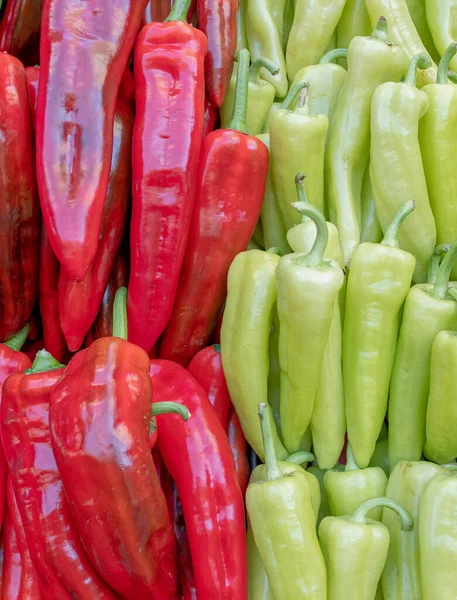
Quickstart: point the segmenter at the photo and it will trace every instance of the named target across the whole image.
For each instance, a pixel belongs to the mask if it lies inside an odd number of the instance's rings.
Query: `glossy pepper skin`
[[[43,217],[52,246],[61,264],[71,277],[82,280],[96,255],[103,210],[108,185],[113,141],[113,126],[116,100],[121,80],[148,0],[115,0],[108,5],[104,0],[93,0],[82,4],[77,0],[50,0],[44,3],[41,32],[40,65],[41,69],[37,111],[37,176]],[[85,73],[83,83],[80,76],[81,71]]]
[[[415,523],[414,530],[407,532],[403,532],[395,515],[390,511],[384,511],[382,521],[389,531],[390,535],[390,543],[387,558],[382,577],[382,584],[385,600],[400,598],[407,600],[414,600],[418,598],[423,598],[420,569],[419,542],[420,530],[419,525],[421,497],[427,485],[434,476],[444,472],[443,468],[429,462],[421,461],[413,462],[399,461],[391,473],[385,494],[389,498],[400,503],[411,515]]]
[[[426,48],[432,60],[438,63],[440,59],[440,55],[443,54],[447,46],[451,41],[451,40],[443,47],[439,53],[435,44],[431,30],[431,24],[435,15],[430,15],[430,24],[427,14],[427,8],[428,0],[406,0],[409,12],[414,25],[419,35],[420,39]],[[433,6],[438,4],[432,1],[429,3]],[[438,15],[440,12],[438,9]]]
[[[19,598],[22,600],[24,594],[20,590],[21,586],[22,566],[21,557],[18,546],[16,533],[13,524],[8,508],[6,508],[2,531],[2,539],[4,546],[4,559],[2,567],[2,597],[6,600],[16,600]]]
[[[343,340],[343,377],[348,434],[348,438],[358,464],[365,469],[369,464],[386,415],[390,382],[395,356],[399,325],[399,314],[410,288],[416,262],[413,255],[399,248],[398,239],[401,229],[410,217],[415,207],[413,201],[408,201],[397,213],[380,244],[363,243],[357,249],[353,257],[348,279]]]
[[[247,134],[244,122],[246,111],[249,59],[249,51],[243,50],[238,53],[238,88],[231,128],[215,131],[204,138],[201,151],[197,179],[197,192],[186,251],[172,314],[161,343],[160,352],[161,358],[172,360],[186,366],[194,355],[207,344],[216,325],[226,295],[228,270],[234,257],[246,248],[255,228],[261,209],[269,163],[268,149],[260,140]]]
[[[0,186],[2,201],[0,205],[0,221],[1,225],[0,246],[0,304],[2,308],[0,316],[0,340],[5,341],[9,339],[23,327],[31,315],[37,293],[40,228],[40,216],[38,195],[34,165],[35,159],[32,120],[27,90],[27,81],[24,67],[17,59],[2,52],[0,56],[0,78],[2,82],[0,93],[0,133],[3,141],[1,145],[0,158],[1,173]]]
[[[352,40],[348,49],[348,74],[341,91],[336,109],[329,129],[325,171],[326,181],[326,197],[330,220],[337,225],[346,266],[349,266],[353,255],[360,241],[361,215],[361,197],[363,178],[368,159],[370,142],[370,110],[373,93],[379,85],[387,81],[399,81],[407,69],[407,59],[405,53],[391,42],[385,19],[380,19],[370,37],[357,37]]]
[[[120,304],[115,303],[115,318],[114,336],[95,341],[89,348],[78,353],[73,357],[59,382],[52,391],[50,406],[50,423],[52,447],[77,529],[92,562],[105,581],[117,592],[127,599],[147,598],[165,600],[173,600],[177,590],[177,584],[175,544],[170,517],[158,479],[149,446],[149,425],[151,417],[152,394],[149,373],[149,358],[143,350],[124,340],[126,332],[121,325],[125,318],[122,309],[122,302],[128,292],[123,288],[116,293]],[[82,477],[86,486],[79,485]],[[93,502],[94,493],[99,500]]]
[[[8,0],[2,17],[0,29],[0,52],[6,52],[11,55],[16,57],[26,66],[31,66],[39,63],[40,29],[43,0]]]
[[[171,416],[157,416],[158,433],[158,446],[167,468],[176,483],[183,508],[194,569],[197,597],[202,600],[230,599],[245,600],[247,591],[244,507],[233,458],[226,435],[203,389],[184,368],[167,360],[151,360],[150,372],[154,393],[154,402],[172,400],[187,407],[192,417],[184,425]]]
[[[229,420],[227,430],[227,434],[235,463],[236,470],[241,491],[244,498],[248,484],[251,471],[247,455],[248,449],[248,445],[242,429],[240,421],[235,410],[232,409]]]
[[[428,25],[436,50],[436,56],[433,56],[434,60],[440,56],[444,55],[448,46],[456,41],[457,23],[454,7],[452,2],[441,2],[438,0],[424,0],[426,17],[425,20]],[[455,71],[457,68],[457,58],[453,58],[450,63],[450,68]]]
[[[372,30],[371,25],[365,4],[365,0],[347,0],[344,7],[343,12],[336,28],[336,42],[338,48],[347,48],[354,37],[359,36],[369,36]]]
[[[402,505],[388,498],[372,498],[362,503],[351,516],[333,517],[325,517],[319,527],[319,540],[328,570],[328,600],[345,600],[350,589],[351,598],[355,600],[364,600],[368,598],[375,598],[377,588],[385,563],[388,551],[390,538],[388,529],[381,523],[368,518],[368,514],[375,507],[390,509],[395,512],[403,532],[410,532],[413,528],[414,522],[410,514]]]
[[[52,451],[49,428],[49,403],[52,390],[63,374],[64,368],[45,351],[40,351],[30,370],[10,376],[3,387],[1,411],[2,440],[13,486],[31,557],[46,597],[50,599],[78,598],[83,599],[114,599],[115,595],[102,580],[92,565],[82,544],[72,518],[70,509]]]
[[[189,2],[177,2],[167,22],[147,25],[138,36],[135,45],[136,102],[137,108],[133,136],[133,197],[130,230],[130,272],[128,310],[129,340],[149,352],[164,330],[171,316],[180,273],[185,253],[195,196],[198,160],[202,138],[204,110],[204,64],[207,42],[204,34],[184,21]]]
[[[207,99],[205,102],[205,107],[203,129],[203,137],[205,137],[215,129],[216,124],[218,117],[218,110],[214,107],[211,104]]]
[[[431,63],[427,55],[417,55],[412,61],[403,82],[399,83],[388,82],[379,86],[373,96],[372,103],[371,120],[370,176],[377,215],[384,233],[395,214],[404,203],[414,197],[415,210],[402,227],[399,237],[400,247],[416,256],[415,282],[420,283],[426,280],[428,262],[436,244],[436,227],[430,204],[418,137],[418,129],[420,118],[428,111],[428,95],[415,87],[417,70]]]

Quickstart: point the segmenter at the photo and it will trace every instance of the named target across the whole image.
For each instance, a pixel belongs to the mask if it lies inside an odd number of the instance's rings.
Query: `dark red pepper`
[[[52,451],[49,428],[49,403],[52,390],[64,372],[64,368],[47,351],[42,351],[37,356],[30,370],[10,376],[4,384],[1,411],[2,437],[11,480],[14,490],[31,557],[38,574],[46,599],[113,600],[116,596],[102,580],[92,565],[80,539],[72,518],[70,509]]]
[[[218,112],[216,108],[207,100],[205,104],[204,121],[203,136],[205,137],[214,130],[216,122],[218,116]]]
[[[237,87],[234,114],[230,128],[214,131],[204,138],[200,158],[196,198],[186,252],[171,318],[161,342],[160,356],[187,366],[194,355],[207,344],[216,325],[226,294],[228,269],[235,256],[245,249],[254,230],[260,213],[269,161],[269,153],[267,148],[258,138],[245,134],[245,121],[249,64],[249,52],[243,49],[239,53]]]
[[[25,69],[26,73],[30,108],[32,115],[32,124],[34,132],[36,127],[36,110],[37,106],[38,90],[40,70],[38,66],[32,66]]]
[[[205,61],[205,77],[207,92],[209,99],[214,106],[220,107],[223,103],[232,71],[232,67],[236,49],[237,23],[236,23],[238,4],[238,0],[197,0],[198,26],[206,35],[208,39],[208,51]]]
[[[157,417],[158,433],[158,446],[167,468],[176,483],[183,510],[192,557],[198,600],[246,600],[247,595],[244,505],[228,440],[213,408],[202,388],[184,368],[170,361],[152,360],[150,370],[154,391],[154,402],[171,400],[188,407],[192,417],[185,423],[178,417],[167,415]]]
[[[24,327],[32,312],[36,297],[38,280],[40,227],[40,212],[35,172],[35,157],[31,114],[28,97],[26,73],[22,64],[12,56],[2,53],[0,57],[0,135],[2,142],[0,146],[0,191],[1,195],[0,210],[0,307],[0,340],[7,340]]]
[[[247,455],[248,445],[243,433],[239,419],[234,409],[233,409],[230,416],[227,432],[235,463],[238,479],[243,496],[244,497],[248,485],[251,472]]]
[[[207,44],[205,35],[184,21],[190,0],[177,0],[167,23],[149,23],[139,34],[135,47],[135,64],[137,112],[135,120],[133,142],[133,201],[130,234],[130,272],[128,310],[129,340],[149,352],[165,328],[170,317],[186,246],[194,201],[198,161],[202,138],[204,107],[204,60]]]
[[[44,4],[42,21],[40,55],[41,69],[37,113],[37,173],[43,216],[52,246],[61,264],[70,276],[82,280],[96,255],[103,210],[108,184],[112,153],[114,116],[119,87],[148,0],[92,0],[88,3],[77,0],[47,0]]]
[[[6,7],[1,21],[0,32],[0,52],[6,52],[18,58],[26,66],[31,66],[39,63],[40,29],[43,0],[7,0]]]

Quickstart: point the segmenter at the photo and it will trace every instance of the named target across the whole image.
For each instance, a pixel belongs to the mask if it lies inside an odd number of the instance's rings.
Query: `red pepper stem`
[[[187,22],[187,16],[190,5],[191,0],[175,0],[171,9],[171,11],[167,17],[164,22],[174,22],[178,21]]]
[[[386,43],[390,43],[388,35],[388,26],[386,18],[383,16],[381,16],[378,21],[377,25],[371,35],[372,38]]]
[[[412,531],[414,524],[414,520],[408,511],[399,503],[389,498],[384,497],[372,498],[365,501],[359,506],[350,518],[351,522],[366,524],[368,520],[367,514],[375,508],[382,507],[389,508],[397,513],[400,523],[401,529],[404,531]]]
[[[258,408],[258,412],[260,420],[263,440],[266,470],[266,479],[267,481],[281,478],[284,475],[278,464],[272,436],[272,428],[271,417],[269,407],[266,403],[261,403]]]
[[[113,336],[126,340],[128,336],[127,313],[127,307],[126,309],[128,292],[126,287],[120,287],[117,291],[115,296],[113,310]]]
[[[308,463],[313,461],[315,457],[314,456],[311,452],[305,451],[299,451],[297,452],[292,454],[287,457],[285,462],[287,462],[300,465],[304,463]]]
[[[343,48],[337,48],[328,52],[323,56],[319,62],[319,64],[324,64],[333,63],[337,60],[343,58],[347,58],[348,50]]]
[[[448,82],[448,74],[449,66],[450,62],[457,52],[457,43],[451,43],[447,48],[439,63],[437,74],[437,84],[441,84],[446,85]]]
[[[449,281],[452,268],[457,257],[457,242],[454,242],[445,256],[440,265],[434,286],[430,293],[433,298],[442,299],[444,300],[448,291]]]
[[[415,204],[413,200],[411,200],[404,203],[400,208],[389,225],[383,240],[382,240],[381,244],[387,246],[397,248],[399,247],[398,237],[400,228],[402,224],[406,217],[412,213],[415,208]]]
[[[25,371],[27,375],[45,372],[62,368],[66,367],[60,363],[48,352],[45,350],[39,350],[37,354],[31,368]]]
[[[345,471],[349,471],[360,470],[360,469],[355,459],[353,451],[351,446],[348,442],[346,452],[346,460]]]
[[[312,205],[300,203],[301,204],[300,209],[301,214],[310,217],[314,222],[316,226],[316,238],[310,251],[306,257],[298,257],[295,259],[297,263],[309,267],[319,267],[326,264],[323,258],[328,241],[328,228],[326,220],[320,211]],[[296,208],[295,203],[291,204]]]
[[[281,109],[288,110],[293,102],[297,96],[303,89],[303,88],[308,87],[308,83],[305,81],[301,81],[294,84],[290,90],[288,94],[281,105]]]
[[[447,253],[450,248],[450,244],[441,244],[436,247],[430,259],[429,264],[427,276],[427,283],[433,285],[435,284],[438,271],[442,257],[442,255]]]
[[[228,125],[228,129],[236,130],[242,133],[247,133],[246,118],[247,114],[248,98],[249,65],[250,61],[250,52],[246,49],[242,49],[237,54],[237,60],[238,64],[233,115],[231,120]]]
[[[261,57],[253,61],[249,69],[249,80],[255,82],[259,82],[261,69],[264,68],[273,76],[279,74],[279,67],[269,60],[265,58]]]
[[[430,67],[432,63],[430,58],[427,54],[419,53],[412,58],[406,75],[404,79],[404,83],[411,86],[415,87],[417,78],[417,70],[420,69],[422,70]]]
[[[5,343],[10,349],[16,351],[20,351],[27,338],[27,336],[30,330],[30,325],[28,322],[22,329]]]

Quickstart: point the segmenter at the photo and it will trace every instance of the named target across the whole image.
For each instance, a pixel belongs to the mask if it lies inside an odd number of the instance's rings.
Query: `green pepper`
[[[284,53],[282,47],[282,36],[278,30],[277,20],[278,8],[278,3],[274,0],[246,0],[246,29],[249,48],[251,55],[253,61],[263,56],[279,67],[279,71],[276,75],[272,75],[267,71],[263,70],[261,74],[263,78],[274,86],[276,92],[276,96],[281,99],[286,96],[288,88],[288,83]]]
[[[390,538],[388,529],[381,523],[368,518],[367,514],[375,508],[388,508],[394,512],[403,532],[410,532],[413,528],[414,522],[407,510],[397,502],[388,498],[379,497],[367,500],[361,504],[351,516],[327,517],[321,523],[319,529],[319,539],[327,567],[328,585],[328,600],[345,600],[349,597],[353,600],[365,600],[374,598],[386,560]]]
[[[385,83],[376,90],[372,100],[370,174],[377,216],[384,232],[401,205],[412,197],[417,205],[414,213],[405,224],[400,234],[400,246],[415,256],[417,261],[414,279],[418,283],[426,281],[428,262],[436,243],[436,229],[434,219],[430,205],[418,137],[419,120],[423,117],[428,108],[428,97],[426,93],[416,88],[416,72],[431,63],[426,54],[414,56],[403,83]]]
[[[347,0],[340,20],[336,28],[337,42],[337,47],[347,48],[354,37],[359,36],[369,36],[372,30],[371,25],[365,4],[365,0]]]
[[[268,384],[268,402],[272,409],[274,418],[280,435],[281,435],[280,422],[280,375],[279,352],[279,336],[280,324],[276,304],[273,309],[270,329],[269,344],[269,361]]]
[[[325,472],[324,483],[327,493],[331,515],[335,517],[348,515],[353,513],[362,502],[371,498],[384,495],[387,483],[387,476],[381,468],[377,467],[369,467],[361,470],[355,461],[350,445],[348,443],[347,450],[347,462],[344,472],[337,469]],[[381,521],[382,513],[381,509],[375,509],[370,514],[371,518]]]
[[[237,15],[237,41],[236,52],[237,52],[243,49],[248,49],[248,44],[246,32],[246,4],[247,0],[239,0]]]
[[[389,42],[387,34],[387,23],[381,18],[371,37],[355,37],[350,44],[348,51],[348,74],[342,89],[334,116],[330,126],[326,158],[326,187],[327,203],[331,221],[338,226],[345,263],[347,267],[360,241],[361,202],[362,184],[369,154],[370,134],[370,110],[373,93],[380,84],[387,81],[398,81],[407,70],[407,59],[402,50]]]
[[[288,41],[286,52],[286,63],[289,80],[293,80],[297,72],[304,67],[317,64],[320,59],[324,54],[342,14],[346,0],[333,0],[329,2],[325,0],[295,0],[295,13]]]
[[[264,69],[272,74],[278,73],[278,67],[265,58],[258,58],[251,64],[249,72],[248,99],[247,104],[246,127],[247,133],[251,135],[256,135],[260,133],[273,103],[275,94],[275,90],[272,84],[260,78],[260,71]],[[231,78],[224,101],[220,109],[221,127],[225,129],[232,118],[235,96],[237,73],[237,64],[235,61]]]
[[[379,437],[376,443],[374,451],[369,464],[369,467],[380,467],[385,473],[388,477],[390,470],[388,459],[388,438],[386,437],[379,440]]]
[[[308,196],[311,203],[322,212],[324,211],[324,160],[326,139],[328,127],[328,118],[324,115],[311,115],[307,101],[307,89],[305,82],[299,82],[289,93],[280,110],[276,111],[271,120],[271,164],[273,185],[285,226],[287,231],[294,225],[300,222],[300,217],[290,204],[296,200],[295,177],[297,173],[302,172],[308,175],[307,182]],[[290,108],[291,103],[298,93],[299,97],[295,110]]]
[[[221,332],[221,355],[224,372],[231,399],[239,418],[246,439],[259,457],[263,458],[263,443],[257,411],[259,403],[268,401],[268,363],[269,335],[272,312],[277,298],[275,272],[280,259],[276,254],[255,250],[251,250],[237,255],[229,269],[228,280],[228,291]],[[275,428],[273,436],[277,456],[283,460],[289,454],[282,445]]]
[[[282,37],[283,45],[283,49],[284,53],[285,53],[293,22],[295,13],[295,0],[286,0],[286,4],[284,13],[283,26],[283,39]]]
[[[423,597],[421,589],[419,557],[419,528],[418,523],[420,511],[419,507],[422,493],[430,480],[444,469],[432,463],[399,461],[392,472],[386,490],[387,497],[400,503],[409,511],[417,526],[411,531],[407,533],[401,531],[398,521],[390,511],[384,511],[382,522],[388,529],[390,533],[390,544],[386,563],[382,577],[382,585],[384,593],[386,599],[416,600]]]
[[[426,13],[426,6],[427,0],[406,0],[407,6],[412,20],[422,42],[433,61],[438,62],[440,59],[440,55],[438,52],[433,39]]]
[[[279,354],[281,370],[280,393],[280,414],[282,437],[285,446],[290,453],[299,450],[301,441],[310,423],[324,355],[329,337],[330,328],[338,293],[344,283],[344,272],[335,262],[323,260],[328,238],[328,229],[323,215],[314,207],[305,203],[301,208],[301,213],[311,218],[316,223],[317,233],[316,240],[309,254],[289,254],[281,258],[276,272],[277,290],[277,304],[280,323]]]
[[[368,466],[386,415],[390,379],[396,351],[399,312],[409,290],[416,262],[413,255],[399,248],[398,239],[400,227],[414,209],[414,201],[409,201],[401,207],[387,231],[381,244],[362,243],[357,249],[353,258],[348,280],[343,341],[343,377],[348,435],[357,463],[362,467]]]
[[[421,39],[410,14],[406,0],[365,0],[367,9],[372,26],[376,23],[381,16],[385,18],[389,24],[392,42],[396,44],[404,50],[410,61],[415,56],[419,54],[428,54],[426,47]],[[434,83],[436,79],[437,67],[432,61],[429,67],[421,71],[418,76],[418,86],[421,87],[429,83]]]
[[[430,360],[433,341],[441,330],[457,330],[457,302],[448,295],[449,278],[452,267],[457,255],[457,243],[454,243],[440,265],[435,284],[418,284],[411,288],[406,298],[391,381],[388,414],[389,430],[389,461],[391,470],[401,460],[420,460],[425,442],[426,411],[430,381]]]
[[[437,51],[440,55],[444,55],[449,45],[457,40],[457,15],[455,9],[455,2],[451,1],[435,0],[425,0],[426,19]],[[453,71],[457,70],[457,57],[450,62],[450,67]]]
[[[319,466],[314,464],[308,467],[307,471],[316,477],[318,481],[320,487],[320,491],[321,499],[317,521],[318,526],[322,520],[322,519],[330,515],[330,510],[327,493],[324,483],[324,476],[327,471],[319,468]]]
[[[313,509],[311,491],[305,475],[298,471],[285,475],[278,464],[271,434],[271,416],[266,404],[260,404],[259,411],[264,442],[265,468],[265,480],[251,483],[246,491],[246,506],[256,546],[262,559],[274,597],[283,600],[295,600],[305,597],[310,600],[323,600],[327,599],[326,580],[326,570],[316,533],[316,515]]]
[[[365,170],[362,186],[361,201],[361,243],[365,242],[378,243],[382,240],[382,230],[376,212],[369,170],[369,163]]]
[[[263,127],[262,129],[262,133],[270,133],[271,123],[273,117],[276,112],[281,108],[282,104],[282,102],[274,102],[269,111]]]

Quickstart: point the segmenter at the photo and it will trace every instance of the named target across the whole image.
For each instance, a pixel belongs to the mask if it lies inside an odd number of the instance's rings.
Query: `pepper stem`
[[[398,239],[399,231],[401,225],[406,218],[415,208],[415,202],[411,200],[404,203],[400,208],[394,217],[387,230],[383,240],[382,240],[381,244],[387,246],[397,248],[399,247]]]
[[[41,350],[37,352],[37,353],[31,368],[25,371],[26,375],[45,372],[66,367],[55,359],[50,353],[45,350]]]
[[[254,82],[258,82],[260,78],[260,72],[263,67],[273,76],[278,74],[280,70],[278,66],[271,61],[263,57],[261,57],[253,61],[249,69],[249,80]]]
[[[435,284],[439,267],[441,261],[442,255],[447,253],[450,248],[450,244],[441,244],[436,247],[430,259],[429,264],[427,276],[427,283],[433,285]]]
[[[281,109],[288,110],[293,102],[297,96],[303,89],[303,88],[308,87],[308,83],[304,81],[301,81],[294,84],[291,88],[289,92],[281,105]]]
[[[113,310],[113,336],[126,340],[128,336],[127,314],[127,310],[126,308],[128,292],[126,287],[120,287],[117,291],[115,296]]]
[[[284,256],[285,253],[284,252],[281,248],[277,247],[271,247],[267,249],[267,251],[268,253],[277,255],[281,257]]]
[[[27,338],[27,336],[30,330],[30,326],[28,322],[22,329],[5,343],[5,345],[12,350],[16,351],[20,351]]]
[[[376,26],[371,35],[371,37],[378,40],[386,43],[390,43],[388,35],[388,26],[386,18],[384,16],[380,16]]]
[[[417,78],[417,70],[420,69],[422,70],[430,67],[432,63],[430,58],[427,54],[419,53],[414,56],[411,60],[408,70],[404,79],[404,83],[415,87]]]
[[[249,72],[250,54],[247,49],[238,50],[237,57],[238,64],[233,115],[231,120],[228,125],[228,129],[236,130],[242,133],[247,133],[246,119],[248,102],[248,86]]]
[[[384,497],[374,498],[364,501],[356,510],[350,519],[351,521],[359,523],[367,523],[367,516],[370,511],[376,508],[381,507],[390,508],[396,512],[400,521],[400,526],[403,531],[410,531],[413,529],[414,523],[413,519],[409,512],[399,503],[389,498]]]
[[[157,402],[152,405],[152,417],[150,423],[149,435],[152,435],[156,429],[155,418],[157,415],[168,414],[178,414],[184,420],[182,421],[187,421],[191,416],[190,412],[184,405],[173,402],[165,401],[163,402]]]
[[[291,463],[300,465],[304,463],[308,463],[313,461],[315,457],[311,452],[305,451],[299,451],[292,454],[287,457],[285,461]]]
[[[343,48],[336,48],[328,52],[320,59],[319,64],[324,64],[333,63],[337,60],[343,58],[347,58],[348,50]]]
[[[457,289],[452,287],[449,287],[448,289],[448,293],[450,297],[457,301]]]
[[[310,217],[316,225],[316,238],[310,251],[304,259],[299,260],[300,264],[310,267],[317,267],[324,264],[323,256],[328,242],[328,230],[327,223],[322,213],[316,208],[313,205],[300,203],[300,214]],[[291,204],[296,208],[295,203]]]
[[[434,286],[430,293],[433,298],[440,299],[445,299],[448,288],[451,271],[454,263],[457,257],[457,242],[454,242],[440,264]]]
[[[220,344],[213,344],[212,346],[215,351],[216,352],[220,354],[221,352],[221,348]]]
[[[451,82],[455,84],[457,83],[457,73],[453,72],[455,71],[450,70],[449,72],[448,70],[448,77]]]
[[[346,450],[346,460],[345,471],[349,471],[360,470],[360,468],[357,463],[352,449],[352,447],[348,442]]]
[[[449,66],[450,62],[457,52],[457,43],[451,43],[447,48],[439,63],[437,74],[437,84],[442,84],[446,85],[448,81],[448,74]]]
[[[278,464],[273,441],[272,432],[272,427],[270,413],[268,405],[265,403],[261,403],[258,408],[258,412],[261,426],[264,449],[266,472],[266,481],[282,478],[283,474]]]
[[[191,0],[175,0],[168,16],[164,22],[173,22],[180,21],[187,22],[187,16],[190,5]]]

